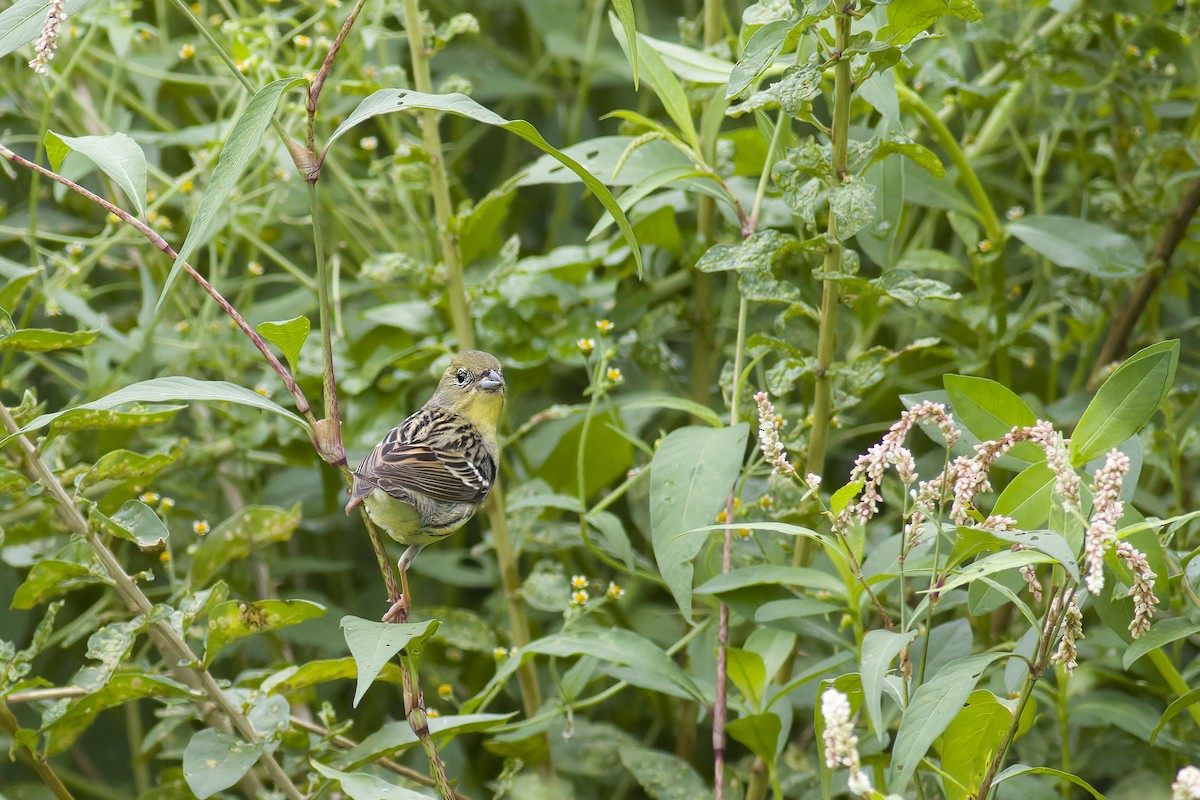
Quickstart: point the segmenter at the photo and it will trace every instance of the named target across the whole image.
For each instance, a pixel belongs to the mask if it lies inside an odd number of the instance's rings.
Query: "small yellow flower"
[[[282,167],[278,167],[274,172],[276,179],[281,180],[287,180],[290,176],[290,172],[286,169]]]
[[[149,41],[153,34],[149,29],[144,28],[139,31],[139,38],[143,41]]]
[[[717,513],[716,518],[716,524],[723,524],[727,522],[728,518],[727,514],[725,510],[722,510]]]
[[[254,275],[262,275],[265,270],[261,263],[256,261],[252,261],[248,264],[247,268],[250,273]]]
[[[317,22],[316,29],[318,33],[328,33],[331,29],[330,24],[326,21]]]
[[[152,504],[158,502],[161,498],[157,493],[151,492],[146,492],[140,495],[139,500],[146,504]]]
[[[377,67],[370,65],[364,66],[362,72],[364,79],[373,81],[379,79],[379,71]]]
[[[586,356],[592,353],[595,348],[595,340],[590,338],[581,338],[576,343],[577,346],[581,353]]]
[[[182,333],[188,330],[190,326],[189,322],[181,320],[175,324],[174,329],[178,332]]]
[[[115,224],[120,223],[121,219],[116,213],[109,212],[107,215],[107,221],[111,223]]]
[[[170,552],[164,549],[159,555],[159,559],[162,564],[168,564],[171,560],[171,556]]]
[[[1130,44],[1125,48],[1126,55],[1132,58],[1138,58],[1141,54],[1141,50],[1136,45]]]
[[[326,36],[320,36],[317,41],[318,47],[323,50],[327,50],[331,49],[333,43],[331,39]]]
[[[452,694],[452,688],[450,684],[442,684],[438,686],[437,692],[439,696],[443,698],[449,698]]]
[[[493,649],[493,655],[496,660],[502,660],[507,656],[508,652],[505,648],[501,647],[497,647]]]
[[[427,718],[436,718],[440,716],[440,713],[435,709],[427,709],[426,714]]]
[[[295,36],[292,41],[295,46],[301,49],[306,49],[310,47],[313,41],[306,35],[301,34]]]
[[[610,582],[607,588],[606,593],[610,599],[618,599],[623,596],[625,592],[624,589],[614,582]]]
[[[66,249],[68,254],[72,256],[77,256],[83,253],[84,248],[82,244],[77,242],[71,242]]]
[[[574,575],[570,582],[573,589],[584,589],[588,586],[588,581],[586,577],[582,575]]]
[[[1008,209],[1006,213],[1007,220],[1016,220],[1022,218],[1025,214],[1025,209],[1019,204]]]
[[[175,501],[169,497],[163,497],[160,502],[159,509],[160,512],[164,512],[169,511],[175,507]]]
[[[758,501],[758,505],[764,510],[769,510],[773,503],[771,496],[767,495],[762,495]]]
[[[736,531],[737,535],[742,539],[746,539],[750,538],[751,534],[751,530],[747,528],[738,528]]]
[[[261,396],[266,397],[270,397],[270,390],[268,386],[260,383],[254,387],[254,391]]]
[[[373,136],[370,136],[361,138],[359,144],[362,149],[368,151],[375,151],[378,147],[378,139]]]
[[[194,191],[194,183],[190,180],[185,180],[181,185],[180,189],[182,193],[186,194]]]
[[[193,532],[197,535],[202,536],[206,534],[210,531],[210,524],[205,520],[198,520],[193,523]]]
[[[313,71],[309,71],[304,74],[304,78],[311,83],[317,78],[317,73]]]
[[[994,249],[994,245],[992,241],[988,239],[983,239],[978,243],[978,248],[981,252],[986,253],[990,252]]]
[[[590,597],[587,591],[581,589],[571,594],[571,604],[578,606],[583,606],[590,598]]]
[[[610,367],[607,371],[606,375],[609,381],[613,383],[618,383],[622,381],[623,377],[621,370],[615,367]]]
[[[509,648],[508,655],[511,657],[515,657],[518,652],[518,648],[514,646]]]
[[[596,322],[596,326],[602,336],[611,332],[615,327],[613,323],[606,319],[601,319]]]
[[[197,2],[190,5],[190,9],[192,13],[198,15],[202,13],[202,7],[200,3]]]

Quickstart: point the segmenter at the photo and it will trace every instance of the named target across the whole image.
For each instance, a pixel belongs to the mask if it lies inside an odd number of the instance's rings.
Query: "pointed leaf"
[[[204,656],[204,667],[208,667],[224,646],[240,639],[259,633],[275,630],[322,616],[326,610],[324,606],[305,600],[266,600],[250,603],[230,600],[219,604],[208,613],[208,636]]]
[[[210,728],[198,732],[191,738],[183,754],[183,774],[188,787],[199,800],[203,800],[237,783],[259,758],[264,746],[263,741],[251,746],[222,731]]]
[[[1080,270],[1104,278],[1127,278],[1144,272],[1147,266],[1141,248],[1129,237],[1103,226],[1071,217],[1056,215],[1030,215],[1008,223],[1007,232],[1058,266]]]
[[[278,347],[284,355],[294,376],[298,373],[297,365],[300,352],[309,334],[311,327],[309,319],[305,316],[300,316],[289,320],[264,322],[256,326],[256,330],[265,340]]]
[[[767,677],[764,661],[758,653],[731,647],[727,651],[727,665],[729,678],[739,690],[752,708],[761,709]]]
[[[343,792],[352,800],[428,800],[428,796],[387,782],[374,775],[348,773],[323,764],[311,758],[309,764],[324,777],[338,782]]]
[[[729,723],[726,728],[730,736],[744,745],[753,753],[768,763],[774,762],[783,721],[777,714],[769,712],[742,717]]]
[[[387,662],[401,650],[414,643],[418,646],[436,631],[438,624],[436,619],[404,624],[388,623],[377,623],[351,616],[344,616],[340,622],[349,648],[358,667],[358,677],[353,706],[357,707],[360,700]]]
[[[195,588],[200,588],[209,582],[227,562],[247,557],[251,553],[269,544],[287,540],[300,522],[300,507],[299,503],[288,510],[266,506],[246,506],[224,521],[206,536],[194,554],[192,564],[188,574],[188,582]]]
[[[677,535],[713,522],[741,470],[749,426],[744,422],[730,428],[685,427],[671,432],[656,450],[651,465],[651,494],[650,509],[653,549],[660,572],[688,623],[692,621],[692,561],[703,546],[706,537]]]
[[[51,153],[50,146],[52,141],[89,159],[105,174],[114,181],[136,208],[138,217],[144,217],[145,211],[147,176],[146,158],[141,148],[130,136],[120,132],[105,136],[96,135],[79,137],[66,136],[47,130],[47,153]],[[51,156],[54,169],[58,170],[61,164],[61,157],[56,160]]]
[[[621,762],[634,777],[652,800],[705,800],[712,797],[712,792],[690,763],[674,755],[647,749],[620,747],[618,751]]]
[[[864,703],[873,729],[881,744],[885,744],[881,700],[884,678],[892,661],[918,634],[916,630],[903,633],[877,629],[868,632],[863,640],[860,676],[864,695]]]

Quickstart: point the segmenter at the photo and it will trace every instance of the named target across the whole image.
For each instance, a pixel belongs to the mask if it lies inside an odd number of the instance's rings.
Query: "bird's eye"
[[[464,369],[458,369],[456,376],[457,383],[461,386],[466,384],[469,377],[469,373]]]

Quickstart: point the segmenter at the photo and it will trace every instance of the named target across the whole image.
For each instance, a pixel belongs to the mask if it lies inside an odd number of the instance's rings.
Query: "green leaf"
[[[943,383],[952,404],[955,417],[973,434],[982,441],[997,440],[1005,436],[1015,427],[1023,427],[1035,425],[1037,421],[1036,415],[1021,398],[1005,386],[989,379],[947,373],[943,378]],[[1044,451],[1036,445],[1028,442],[1022,442],[1010,450],[1009,454],[1027,461],[1044,461]]]
[[[1179,340],[1169,340],[1145,348],[1127,359],[1102,385],[1085,410],[1071,438],[1069,449],[1072,466],[1080,467],[1137,434],[1153,417],[1173,385],[1179,357]]]
[[[124,503],[118,511],[110,517],[110,522],[125,534],[121,537],[135,542],[142,550],[157,550],[162,548],[169,535],[169,531],[166,526],[154,511],[144,503],[138,500],[131,500]]]
[[[1158,736],[1166,725],[1172,719],[1200,700],[1200,686],[1181,695],[1172,702],[1163,713],[1152,732],[1149,741],[1153,745]]]
[[[4,57],[18,48],[38,38],[43,27],[50,5],[49,0],[18,0],[0,13],[0,57]],[[92,0],[68,0],[65,5],[65,13],[69,16],[73,16],[87,6]]]
[[[363,696],[387,662],[401,650],[411,645],[418,647],[436,631],[439,622],[435,619],[411,623],[378,623],[347,615],[341,619],[341,625],[349,648],[358,667],[358,677],[353,706],[356,707]]]
[[[862,491],[864,484],[864,480],[859,480],[847,484],[841,487],[831,496],[830,503],[830,507],[831,511],[835,516],[840,514],[858,495]]]
[[[337,781],[345,795],[354,800],[428,800],[428,796],[387,782],[380,778],[370,774],[355,774],[341,771],[310,758],[309,763],[319,773],[328,779]]]
[[[507,120],[460,93],[430,94],[401,89],[381,89],[364,99],[338,127],[327,141],[325,153],[335,140],[356,125],[374,116],[404,110],[429,110],[446,112],[504,129],[531,143],[565,166],[579,178],[615,220],[630,248],[640,275],[643,268],[641,249],[631,226],[616,200],[602,182],[575,160],[548,143],[532,124],[523,120]]]
[[[749,426],[744,422],[729,428],[685,427],[671,432],[656,450],[651,465],[650,515],[653,551],[661,574],[686,620],[692,623],[692,562],[704,543],[703,537],[677,537],[682,533],[713,522],[741,470]]]
[[[1044,461],[1029,466],[1012,479],[996,500],[992,513],[1009,517],[1016,521],[1018,529],[1031,530],[1042,526],[1049,517],[1053,500],[1056,476]]]
[[[17,329],[0,338],[0,352],[27,352],[40,353],[72,348],[84,347],[93,343],[100,333],[96,330],[85,330],[74,332],[66,332],[48,329]]]
[[[146,409],[126,411],[75,409],[64,412],[50,424],[51,433],[61,434],[79,430],[110,430],[148,427],[168,421],[187,406],[159,406],[152,410]]]
[[[759,269],[771,270],[781,258],[793,253],[800,253],[802,249],[799,238],[773,229],[753,233],[752,235],[737,244],[715,244],[695,263],[695,269],[701,272],[712,272],[730,270]]]
[[[55,142],[61,147],[80,154],[90,160],[105,174],[114,181],[136,208],[138,217],[144,217],[145,209],[147,178],[147,169],[145,156],[140,146],[124,132],[105,136],[96,135],[79,137],[64,136],[53,131],[47,131],[46,136],[47,151],[56,172],[60,169],[62,158],[52,155],[51,143]]]
[[[934,676],[916,689],[904,714],[895,740],[888,784],[889,791],[896,793],[903,793],[919,764],[935,740],[941,735],[963,706],[988,666],[1004,655],[999,653],[986,653],[964,657],[951,662],[938,671]]]
[[[656,51],[647,44],[645,37],[637,35],[643,46],[636,48],[636,56],[616,17],[610,13],[609,19],[612,32],[628,58],[636,57],[641,74],[657,95],[667,114],[675,124],[683,138],[696,154],[700,153],[701,148],[691,112],[690,102],[682,86]]]
[[[1180,639],[1190,636],[1200,632],[1200,624],[1183,618],[1171,618],[1155,623],[1149,631],[1131,643],[1122,656],[1122,665],[1125,670],[1129,670],[1131,666],[1148,653]]]
[[[8,312],[0,307],[0,345],[4,342],[16,332],[16,328]]]
[[[208,613],[208,635],[204,656],[204,667],[209,667],[217,655],[227,644],[255,634],[275,630],[322,616],[326,610],[324,606],[305,600],[266,600],[249,603],[231,600],[219,604]]]
[[[706,800],[712,797],[712,792],[690,763],[674,755],[648,749],[620,747],[618,753],[621,762],[634,777],[651,800]]]
[[[874,188],[859,176],[852,176],[832,188],[829,194],[830,208],[836,219],[836,234],[839,240],[844,241],[855,235],[873,220],[876,212]]]
[[[752,708],[758,710],[762,708],[763,693],[767,680],[766,668],[763,659],[758,653],[731,647],[727,649],[728,676],[742,694]]]
[[[878,41],[901,45],[907,44],[927,29],[942,16],[949,12],[946,0],[906,0],[902,2],[887,4],[887,24],[878,31],[877,37]]]
[[[119,706],[131,700],[146,697],[180,700],[192,699],[191,694],[185,686],[166,677],[138,671],[126,671],[115,674],[100,690],[88,694],[71,703],[64,713],[44,726],[42,732],[46,741],[45,756],[51,756],[66,752],[91,725],[101,711]]]
[[[991,759],[996,753],[1013,719],[1013,711],[987,690],[974,690],[965,704],[946,728],[940,747],[942,769],[958,781],[945,781],[947,800],[965,800],[978,797],[978,790]]]
[[[777,714],[770,712],[745,716],[731,722],[727,725],[727,731],[730,736],[747,747],[750,751],[768,763],[774,764],[779,738],[782,728],[782,721]]]
[[[399,720],[384,725],[366,737],[341,758],[339,766],[344,769],[353,769],[399,750],[417,743],[418,739],[407,720]],[[445,739],[450,736],[465,733],[490,730],[507,722],[514,714],[466,714],[432,717],[427,720],[431,735]]]
[[[56,559],[44,559],[34,563],[27,576],[14,593],[10,608],[18,610],[28,610],[48,599],[58,596],[74,589],[103,582],[101,577],[82,564]]]
[[[306,83],[304,78],[284,78],[272,82],[254,94],[236,121],[223,146],[206,191],[191,221],[191,225],[163,286],[155,311],[159,313],[185,263],[194,251],[206,243],[218,229],[217,224],[230,196],[243,172],[258,151],[262,137],[272,119],[281,97],[287,90]]]
[[[1019,764],[1014,764],[1000,772],[997,776],[993,785],[998,785],[1008,779],[1024,775],[1045,774],[1071,783],[1082,788],[1097,800],[1106,800],[1105,796],[1092,787],[1088,782],[1073,774],[1049,767],[1036,767]]]
[[[266,743],[247,744],[220,730],[210,728],[200,731],[192,736],[183,754],[183,774],[189,788],[199,800],[203,800],[235,784],[245,775],[258,759]]]
[[[730,74],[725,96],[727,100],[739,95],[754,82],[781,51],[788,36],[800,23],[796,20],[778,19],[765,24],[754,33],[744,47],[738,62]]]
[[[873,729],[880,743],[885,744],[881,701],[883,681],[892,661],[919,634],[915,630],[902,633],[878,629],[868,631],[863,640],[860,672],[865,706]]]
[[[278,347],[283,353],[288,361],[289,367],[293,375],[298,374],[297,364],[300,352],[310,332],[310,320],[305,316],[299,316],[292,319],[276,322],[272,321],[260,323],[255,329],[265,340]]]
[[[651,408],[675,410],[685,412],[714,427],[722,427],[723,421],[720,416],[710,408],[687,398],[671,395],[656,393],[642,393],[622,397],[617,401],[620,408],[624,411]]]
[[[729,79],[734,65],[725,60],[680,44],[660,40],[641,34],[638,37],[642,46],[648,46],[654,50],[669,70],[683,80],[703,85],[714,85],[725,84]],[[627,30],[623,29],[625,40],[629,42]]]
[[[179,445],[175,445],[166,453],[146,455],[123,449],[113,450],[104,455],[79,479],[78,488],[83,489],[106,480],[126,481],[131,479],[147,483],[168,467],[177,462],[182,455],[184,448]]]
[[[1005,551],[978,560],[963,568],[943,585],[926,591],[946,592],[968,583],[982,576],[1030,564],[1058,563],[1057,559],[1040,552],[1022,551]]]
[[[622,26],[626,41],[630,43],[630,54],[628,59],[632,72],[634,90],[637,91],[639,87],[639,74],[637,54],[637,35],[635,13],[631,0],[612,0],[613,9]]]
[[[0,467],[0,495],[16,495],[24,491],[30,486],[30,482],[23,474],[5,467]]]
[[[1146,270],[1145,259],[1137,243],[1127,236],[1100,225],[1066,216],[1054,215],[1036,215],[1023,217],[1007,224],[1007,232],[1058,266],[1080,270],[1099,277],[1119,279],[1138,275]]]
[[[357,665],[352,657],[309,661],[301,665],[292,665],[280,670],[264,680],[260,686],[262,691],[283,694],[289,694],[306,690],[311,687],[337,680],[357,679],[358,673]],[[402,672],[398,664],[389,662],[384,666],[376,680],[402,686],[403,682]]]
[[[192,587],[199,588],[208,583],[227,562],[243,558],[269,544],[287,540],[300,522],[301,516],[299,502],[292,509],[286,510],[280,508],[264,506],[246,506],[223,522],[205,536],[195,553],[188,575],[188,581]]]
[[[845,594],[845,588],[837,576],[814,568],[779,565],[760,564],[734,569],[727,573],[716,575],[694,590],[697,595],[714,595],[756,585],[771,585],[792,586],[819,591],[827,591],[835,595],[841,596]]]
[[[39,416],[12,434],[0,440],[0,448],[17,435],[39,430],[66,414],[83,410],[108,411],[133,403],[158,403],[174,400],[233,403],[272,412],[295,422],[307,431],[309,426],[302,418],[255,392],[240,386],[222,381],[202,381],[191,378],[175,376],[147,380],[118,390],[100,399],[61,411]]]

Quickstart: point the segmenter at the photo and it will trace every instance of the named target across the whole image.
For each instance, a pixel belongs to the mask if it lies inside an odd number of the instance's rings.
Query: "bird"
[[[407,548],[398,563],[403,593],[382,618],[384,622],[406,622],[411,601],[406,571],[424,547],[451,535],[469,521],[487,497],[497,478],[499,451],[497,429],[505,402],[506,386],[500,361],[484,351],[466,350],[453,357],[431,398],[417,411],[387,433],[355,470],[346,514],[362,503],[370,520]]]

